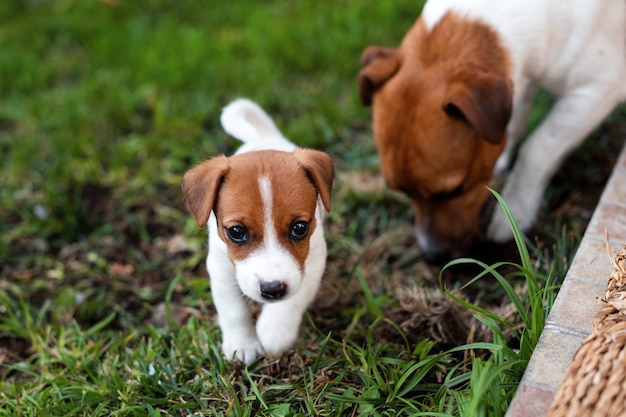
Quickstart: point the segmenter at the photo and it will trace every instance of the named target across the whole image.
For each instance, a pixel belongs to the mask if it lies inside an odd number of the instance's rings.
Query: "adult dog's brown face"
[[[481,209],[489,193],[485,186],[490,184],[495,163],[504,146],[507,124],[511,114],[512,86],[506,75],[506,60],[485,66],[478,66],[461,55],[447,55],[444,51],[457,41],[453,34],[442,30],[441,23],[429,33],[422,22],[418,21],[397,50],[373,46],[366,49],[362,57],[362,70],[359,76],[359,91],[364,104],[373,106],[373,130],[377,148],[381,161],[381,171],[390,187],[405,192],[412,200],[415,213],[416,235],[422,250],[427,257],[433,259],[450,252],[457,255],[468,246],[478,232]],[[481,30],[482,37],[492,35]],[[442,20],[454,20],[454,16]],[[458,39],[465,43],[469,39]]]

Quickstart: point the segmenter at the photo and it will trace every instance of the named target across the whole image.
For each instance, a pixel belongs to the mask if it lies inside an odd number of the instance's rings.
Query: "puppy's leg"
[[[293,347],[297,339],[301,322],[305,311],[315,297],[319,286],[320,279],[315,279],[312,277],[306,277],[304,282],[298,293],[286,300],[269,304],[265,304],[257,322],[256,328],[257,334],[265,352],[271,356],[278,356]]]
[[[609,114],[623,97],[621,92],[623,88],[621,84],[605,85],[588,85],[569,92],[558,100],[547,117],[528,139],[521,149],[519,156],[509,177],[501,193],[522,231],[528,230],[535,218],[541,203],[544,190],[553,174],[570,151],[577,147],[590,132]],[[496,209],[487,233],[493,241],[503,242],[511,238],[512,233],[507,219],[502,209]]]
[[[222,333],[222,350],[224,354],[229,361],[236,357],[248,366],[264,351],[256,335],[253,323],[250,310],[239,290],[233,275],[231,283],[227,283],[220,279],[214,280],[212,275],[211,289],[218,316],[218,320]]]
[[[251,363],[262,353],[263,349],[257,337],[253,323],[250,309],[238,286],[235,276],[234,268],[227,255],[225,247],[219,247],[224,244],[215,233],[209,237],[209,254],[207,258],[207,269],[210,275],[212,296],[218,315],[218,320],[222,333],[222,351],[229,361],[235,357],[247,365]]]
[[[305,275],[301,286],[297,293],[288,299],[283,301],[264,305],[262,312],[258,318],[256,328],[257,334],[266,353],[273,356],[278,356],[294,346],[297,339],[303,314],[316,296],[325,269],[326,253],[326,245],[321,227],[318,227],[312,236],[309,256],[305,266]],[[321,226],[321,220],[317,223]]]

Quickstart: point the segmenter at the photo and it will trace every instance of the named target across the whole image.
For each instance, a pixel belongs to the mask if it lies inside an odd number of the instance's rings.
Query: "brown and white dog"
[[[493,174],[507,170],[512,152],[523,131],[527,114],[536,86],[552,91],[558,98],[550,113],[523,145],[501,193],[521,229],[527,231],[536,216],[546,185],[566,155],[580,143],[626,96],[626,4],[624,0],[573,1],[547,0],[429,0],[420,17],[396,50],[372,45],[364,51],[359,79],[360,98],[365,105],[373,104],[373,129],[383,174],[390,187],[403,191],[412,199],[415,213],[417,239],[425,255],[431,258],[447,253],[457,254],[469,246],[479,231],[479,219]],[[495,210],[486,234],[493,241],[503,242],[513,236],[503,210]]]
[[[326,263],[326,244],[322,226],[324,210],[330,210],[333,175],[333,162],[325,152],[298,148],[281,134],[270,117],[256,104],[246,99],[238,99],[224,108],[221,118],[222,125],[227,132],[244,143],[233,157],[219,156],[206,161],[188,171],[183,177],[183,191],[187,205],[200,227],[208,226],[209,250],[206,263],[211,282],[211,289],[223,338],[222,350],[228,360],[236,358],[248,365],[264,352],[275,357],[294,346],[303,314],[317,293]],[[255,328],[247,298],[264,304]]]

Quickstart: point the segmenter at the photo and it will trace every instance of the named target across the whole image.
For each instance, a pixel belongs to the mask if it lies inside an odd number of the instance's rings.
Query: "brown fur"
[[[509,59],[496,34],[484,24],[468,21],[452,14],[446,14],[429,34],[423,21],[419,20],[408,33],[399,48],[395,50],[373,46],[365,50],[362,57],[363,68],[359,77],[360,94],[364,104],[373,103],[373,129],[378,152],[381,158],[381,170],[390,187],[403,191],[413,199],[417,225],[427,234],[448,245],[450,249],[461,249],[469,245],[478,230],[481,209],[488,195],[486,188],[490,181],[495,163],[503,149],[512,106],[512,84],[508,77]]]
[[[330,157],[321,151],[299,149],[291,153],[270,150],[246,153],[228,158],[221,156],[209,160],[186,172],[183,181],[183,190],[188,207],[196,219],[200,227],[205,227],[212,209],[216,214],[219,236],[227,244],[229,257],[232,261],[243,259],[263,243],[265,216],[259,184],[259,178],[266,177],[270,180],[272,193],[272,217],[279,242],[297,259],[302,270],[309,250],[309,238],[316,226],[315,214],[318,192],[326,209],[330,211],[333,174],[333,166]],[[245,226],[249,234],[249,240],[240,246],[232,242],[226,234],[226,229],[236,225]],[[292,225],[299,220],[309,222],[309,233],[303,240],[293,239],[290,235]]]

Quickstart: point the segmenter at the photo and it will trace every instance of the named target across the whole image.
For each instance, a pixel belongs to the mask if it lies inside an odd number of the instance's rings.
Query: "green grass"
[[[0,404],[0,416],[259,415],[431,415],[502,415],[511,399],[589,215],[580,206],[591,210],[607,176],[606,168],[582,171],[576,167],[608,166],[620,144],[608,138],[624,130],[624,108],[620,108],[560,173],[548,192],[541,220],[529,238],[502,249],[497,263],[460,259],[444,268],[439,289],[439,269],[422,263],[411,231],[412,213],[406,198],[385,188],[378,175],[378,160],[371,136],[370,111],[359,104],[356,88],[360,52],[369,44],[396,45],[420,12],[420,1],[266,1],[204,2],[165,0],[132,1],[8,0],[0,3]],[[261,359],[250,367],[224,362],[205,269],[206,237],[183,206],[180,184],[184,170],[217,153],[230,153],[238,145],[219,128],[219,110],[231,100],[244,95],[260,103],[293,142],[329,151],[338,168],[331,213],[327,216],[328,266],[321,297],[308,312],[297,347],[279,360]],[[540,95],[533,125],[551,99]],[[515,313],[504,315],[501,304]]]
[[[458,404],[462,415],[503,415],[511,401],[514,389],[525,369],[537,344],[552,305],[557,288],[553,285],[551,276],[543,276],[537,271],[529,253],[524,236],[518,228],[512,215],[501,196],[492,191],[508,218],[512,228],[515,242],[521,263],[516,263],[504,261],[489,265],[474,259],[461,258],[449,262],[441,271],[440,278],[447,268],[462,264],[478,264],[483,270],[464,286],[474,285],[484,276],[491,275],[495,278],[513,305],[517,318],[512,321],[479,306],[466,301],[452,292],[447,292],[454,300],[479,314],[478,319],[492,332],[492,340],[496,347],[491,349],[491,353],[486,361],[478,359],[474,362],[471,377],[469,400],[462,397]],[[519,290],[515,288],[510,276],[505,276],[498,271],[507,264],[516,271],[512,276],[521,276],[526,287],[522,298]],[[455,398],[459,397],[459,393],[454,393]],[[510,347],[513,340],[515,348]]]

